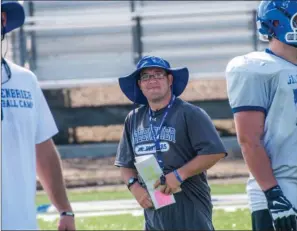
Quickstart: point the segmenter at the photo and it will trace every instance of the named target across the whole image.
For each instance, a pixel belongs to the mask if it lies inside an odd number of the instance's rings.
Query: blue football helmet
[[[297,48],[297,1],[295,0],[292,1],[288,0],[269,0],[271,1],[262,0],[258,8],[257,15],[257,24],[259,32],[265,38],[275,38],[280,41],[286,44],[293,46]]]

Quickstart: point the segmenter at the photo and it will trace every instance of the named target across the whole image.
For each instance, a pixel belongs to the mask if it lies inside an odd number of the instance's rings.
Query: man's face
[[[172,84],[173,78],[171,74],[167,74],[162,68],[156,68],[152,67],[154,68],[147,68],[143,70],[140,74],[140,79],[138,82],[140,88],[147,99],[152,102],[158,102],[162,100],[168,94],[171,89],[170,88]]]

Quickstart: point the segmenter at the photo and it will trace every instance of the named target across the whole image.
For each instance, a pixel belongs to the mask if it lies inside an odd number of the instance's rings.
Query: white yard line
[[[127,214],[130,214],[134,216],[142,216],[143,212],[136,200],[131,199],[127,200],[119,200],[99,201],[77,202],[72,202],[72,207],[76,214],[76,217],[86,217],[107,216]],[[235,194],[233,195],[218,195],[212,197],[214,208],[215,210],[220,209],[224,210],[228,212],[236,211],[237,209],[241,209],[248,208],[247,194]],[[37,218],[42,219],[46,221],[52,221],[60,217],[56,210],[53,206],[49,206],[46,211],[47,212],[37,214]]]
[[[135,199],[127,199],[125,200],[115,200],[97,201],[77,202],[73,202],[72,205],[73,210],[77,212],[94,212],[109,211],[126,210],[135,209],[139,209],[141,208]],[[248,199],[246,194],[235,194],[233,195],[217,195],[212,197],[212,201],[214,206],[231,206],[240,204],[247,204],[247,199]],[[55,213],[57,212],[55,207],[51,205],[46,209],[45,213]]]
[[[141,209],[133,209],[129,210],[128,209],[124,210],[108,211],[86,212],[77,212],[75,216],[80,218],[89,217],[109,216],[121,215],[126,214],[134,216],[142,216],[143,214],[143,210]],[[223,210],[227,212],[233,212],[239,209],[244,209],[248,208],[248,205],[244,204],[240,205],[236,205],[222,206],[214,206],[214,210]],[[60,216],[56,213],[52,214],[40,214],[36,217],[45,221],[53,221],[59,217]]]

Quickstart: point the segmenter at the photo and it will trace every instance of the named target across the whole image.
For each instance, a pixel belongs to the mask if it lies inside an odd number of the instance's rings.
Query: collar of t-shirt
[[[297,64],[293,63],[294,62],[289,61],[284,58],[277,55],[269,49],[267,48],[266,47],[265,52],[273,55],[285,61],[294,65],[295,66],[297,66]]]
[[[152,117],[156,117],[160,115],[164,114],[167,109],[168,104],[167,106],[166,104],[166,106],[156,111],[153,111],[152,109]],[[178,98],[176,98],[176,99],[172,106],[178,101]],[[149,107],[148,105],[148,109],[149,111]]]

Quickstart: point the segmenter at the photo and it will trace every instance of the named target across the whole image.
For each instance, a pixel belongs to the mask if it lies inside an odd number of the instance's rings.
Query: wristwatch
[[[134,183],[138,182],[138,178],[132,177],[130,179],[129,177],[127,188],[128,186],[129,191],[130,189],[130,188]]]
[[[73,212],[68,211],[64,211],[60,213],[60,216],[70,216],[74,217],[75,216]]]

